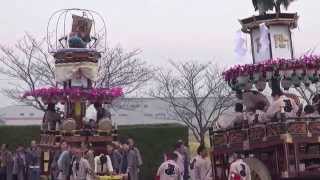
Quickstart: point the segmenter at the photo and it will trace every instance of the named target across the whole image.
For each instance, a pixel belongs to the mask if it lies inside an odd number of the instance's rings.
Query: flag
[[[245,39],[244,35],[241,30],[238,30],[236,33],[235,44],[235,48],[234,50],[236,54],[236,59],[238,60],[245,56],[247,52],[247,46],[246,37]]]
[[[260,39],[259,41],[261,45],[260,52],[263,53],[270,53],[268,52],[269,50],[269,43],[270,45],[269,36],[269,30],[265,23],[263,23],[259,25],[260,33]]]

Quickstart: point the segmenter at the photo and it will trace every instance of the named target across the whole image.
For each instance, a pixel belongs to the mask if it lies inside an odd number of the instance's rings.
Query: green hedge
[[[141,174],[142,174],[141,180],[153,180],[157,169],[163,158],[163,153],[171,150],[174,144],[178,139],[182,139],[187,143],[188,136],[188,132],[187,128],[180,125],[170,125],[165,124],[161,125],[147,125],[125,126],[119,127],[119,138],[133,137],[136,141],[137,145],[142,153],[144,163]],[[39,137],[40,130],[39,126],[0,126],[0,143],[6,143],[13,147],[19,144],[28,145],[30,141],[34,139],[38,141]]]

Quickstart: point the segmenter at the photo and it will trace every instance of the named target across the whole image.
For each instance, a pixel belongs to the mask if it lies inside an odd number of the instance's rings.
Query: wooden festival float
[[[50,18],[47,29],[47,36],[49,51],[53,55],[55,62],[55,73],[56,87],[44,88],[38,89],[24,94],[24,98],[31,99],[37,98],[47,105],[48,109],[44,117],[40,139],[40,146],[42,150],[42,159],[41,170],[43,175],[48,175],[51,161],[54,153],[57,148],[55,143],[65,141],[72,145],[90,144],[96,154],[102,153],[106,154],[106,144],[111,142],[117,138],[117,129],[113,124],[111,120],[111,116],[104,107],[105,104],[110,104],[114,99],[123,95],[122,89],[117,87],[110,88],[100,87],[93,87],[98,78],[97,70],[101,55],[106,49],[106,29],[104,21],[100,14],[94,11],[82,9],[64,9],[55,12]],[[87,125],[88,122],[85,122],[86,110],[88,106],[93,104],[101,117],[97,117],[97,123],[93,126]],[[56,112],[56,104],[61,104],[65,107],[61,113]]]
[[[246,121],[239,127],[221,130],[212,128],[210,131],[210,137],[212,148],[212,160],[213,164],[214,180],[227,180],[229,167],[228,158],[234,153],[242,154],[250,167],[253,180],[303,179],[320,179],[320,117],[286,117],[286,107],[282,107],[282,111],[278,112],[276,121],[261,123],[255,122],[249,125]],[[306,88],[319,84],[320,74],[320,56],[305,56],[297,58],[294,57],[291,34],[291,30],[297,27],[297,22],[298,18],[297,14],[285,13],[278,14],[267,14],[255,16],[240,20],[242,27],[242,32],[250,35],[251,41],[253,64],[239,65],[233,67],[224,72],[224,78],[235,92],[242,95],[251,90],[255,90],[259,94],[271,94],[271,90],[267,88],[268,84],[272,90],[274,82],[285,93],[297,93],[294,89],[295,87]],[[267,42],[267,46],[263,47],[261,43],[261,37],[267,28],[266,38]],[[317,110],[319,97],[315,96],[312,104]],[[296,97],[297,105],[300,100]],[[253,97],[250,101],[255,101]]]

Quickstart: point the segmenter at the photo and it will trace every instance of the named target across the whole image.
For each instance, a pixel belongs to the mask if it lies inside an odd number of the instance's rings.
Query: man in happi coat
[[[156,180],[181,180],[182,177],[181,176],[182,173],[177,163],[178,155],[175,153],[169,153],[166,155],[167,159],[167,160],[161,164],[157,172],[156,176]]]
[[[251,180],[251,174],[250,167],[240,158],[238,154],[232,154],[229,160],[230,164],[231,162],[230,166],[228,180]]]

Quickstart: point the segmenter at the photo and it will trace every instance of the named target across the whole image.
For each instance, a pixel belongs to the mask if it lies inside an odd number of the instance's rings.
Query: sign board
[[[262,46],[260,42],[260,32],[259,28],[253,29],[251,32],[251,42],[253,59],[253,63],[259,63],[272,59],[282,58],[289,59],[293,58],[293,49],[291,36],[291,32],[288,26],[286,25],[272,25],[268,27],[269,29],[269,46],[267,49],[263,50],[261,48]]]
[[[93,21],[90,19],[83,17],[75,15],[72,15],[73,22],[72,23],[72,32],[75,33],[80,33],[80,35],[85,42],[89,41],[90,37],[90,34]]]
[[[292,44],[291,33],[289,27],[285,25],[281,26],[282,25],[273,25],[275,26],[270,26],[269,30],[270,32],[271,45],[272,51],[272,55],[273,59],[282,58],[289,59],[293,58],[293,49]]]

